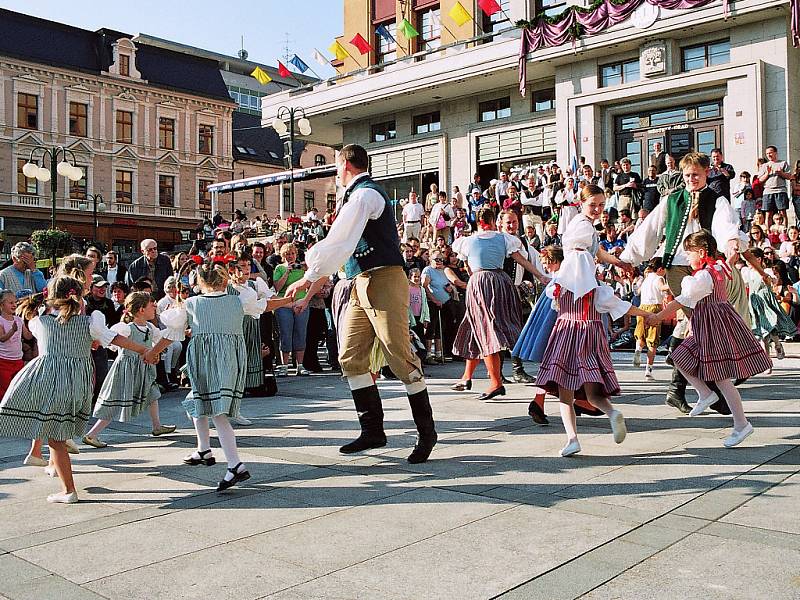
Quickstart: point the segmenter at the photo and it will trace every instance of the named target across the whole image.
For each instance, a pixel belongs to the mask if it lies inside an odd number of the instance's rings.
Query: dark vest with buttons
[[[665,233],[665,241],[663,263],[666,268],[670,268],[678,248],[682,243],[685,236],[685,230],[691,207],[691,195],[685,188],[674,192],[668,198]],[[697,217],[702,229],[711,231],[717,200],[719,194],[707,186],[700,191]]]
[[[365,271],[379,267],[390,266],[404,266],[404,260],[400,250],[400,242],[392,206],[389,197],[383,189],[368,176],[361,178],[346,191],[342,200],[342,205],[346,204],[352,192],[358,189],[372,189],[379,193],[384,200],[384,209],[378,219],[369,219],[353,254],[344,265],[345,276],[350,279]]]

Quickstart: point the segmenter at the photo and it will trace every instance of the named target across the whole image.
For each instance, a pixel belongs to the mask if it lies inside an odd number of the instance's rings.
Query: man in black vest
[[[682,242],[688,235],[706,229],[712,233],[720,250],[728,255],[738,252],[764,277],[769,277],[752,259],[747,249],[747,237],[739,229],[739,218],[726,198],[706,185],[711,162],[706,154],[693,152],[687,154],[680,162],[685,187],[670,194],[665,201],[661,201],[639,226],[629,235],[627,243],[619,258],[624,262],[635,266],[654,258],[663,238],[663,263],[666,268],[666,282],[674,296],[680,295],[682,278],[692,273]],[[666,403],[686,414],[690,412],[685,396],[687,381],[679,371],[673,368],[672,380],[667,392]],[[682,319],[676,327],[670,349],[674,350],[688,333],[688,319]],[[710,408],[729,415],[726,402],[722,398]]]
[[[344,266],[346,277],[355,281],[341,337],[344,341],[339,356],[339,362],[350,387],[361,426],[361,434],[356,440],[341,447],[340,452],[348,454],[386,445],[381,398],[369,370],[369,356],[376,337],[380,342],[392,372],[405,384],[412,413],[418,432],[417,444],[407,460],[411,463],[425,463],[437,441],[432,411],[419,359],[411,350],[408,323],[409,290],[392,207],[386,192],[367,173],[369,158],[365,148],[349,144],[340,151],[336,162],[339,181],[346,189],[336,212],[336,217],[326,238],[312,247],[306,255],[307,270],[304,278],[289,286],[285,295],[292,296],[298,291],[308,288],[310,296],[320,289],[329,276]]]

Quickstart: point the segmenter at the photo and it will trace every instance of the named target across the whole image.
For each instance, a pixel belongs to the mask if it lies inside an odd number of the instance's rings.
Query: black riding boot
[[[426,462],[438,440],[427,389],[424,390],[408,396],[409,402],[413,417],[418,433],[417,441],[415,445],[414,449],[407,459],[408,462],[414,464]]]
[[[672,406],[685,414],[689,414],[691,408],[686,401],[686,389],[688,382],[680,371],[673,365],[672,377],[666,395],[665,404]],[[680,344],[684,340],[673,337],[670,341],[670,352],[674,351]],[[672,365],[672,360],[667,361]]]
[[[513,380],[517,383],[533,383],[536,379],[528,374],[524,369],[522,360],[518,357],[512,356],[511,360],[513,372]]]
[[[377,386],[373,385],[368,387],[351,391],[361,427],[361,434],[357,439],[341,447],[339,451],[345,454],[350,454],[373,448],[384,447],[387,442],[383,427],[383,420],[384,414]]]

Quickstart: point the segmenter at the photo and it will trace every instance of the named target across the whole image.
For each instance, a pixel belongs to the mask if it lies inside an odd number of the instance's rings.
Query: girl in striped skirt
[[[194,422],[198,441],[197,450],[184,459],[184,464],[212,466],[217,462],[211,453],[209,419],[213,419],[219,440],[228,464],[227,471],[216,490],[221,491],[250,478],[250,474],[239,458],[236,437],[229,418],[238,416],[245,385],[248,358],[243,333],[243,321],[245,314],[256,317],[263,311],[263,305],[259,303],[256,292],[244,286],[237,297],[226,292],[229,281],[228,271],[223,265],[207,262],[197,267],[197,281],[202,294],[191,298],[162,313],[161,320],[167,328],[164,336],[172,340],[183,341],[187,327],[193,332],[187,349],[186,366],[191,389],[182,404]]]
[[[626,438],[627,431],[622,413],[612,406],[609,397],[621,393],[611,358],[608,340],[600,313],[608,313],[614,321],[626,314],[641,316],[649,314],[615,296],[612,288],[597,283],[595,258],[612,265],[621,266],[619,259],[604,252],[599,246],[599,240],[593,222],[599,218],[605,206],[605,192],[596,186],[588,185],[581,191],[582,214],[572,220],[563,237],[565,259],[558,273],[548,285],[545,292],[552,300],[558,315],[543,356],[536,384],[559,399],[562,419],[567,435],[567,444],[560,452],[561,456],[570,456],[582,451],[577,436],[576,414],[574,404],[576,396],[583,398],[609,417],[615,442],[620,443]]]
[[[48,496],[47,501],[55,503],[74,503],[78,500],[65,441],[83,434],[91,409],[93,364],[90,351],[94,340],[106,346],[112,344],[143,354],[148,362],[156,361],[154,354],[147,354],[148,348],[115,333],[107,328],[102,313],[96,311],[90,316],[83,315],[83,283],[72,277],[63,276],[54,278],[48,285],[47,305],[52,312],[30,320],[29,328],[38,341],[40,355],[25,366],[14,378],[0,404],[0,436],[47,440],[50,447],[50,465],[62,480],[63,492]]]
[[[659,313],[648,317],[648,323],[656,324],[673,315],[680,308],[690,312],[691,334],[671,354],[674,364],[698,392],[699,399],[689,414],[696,417],[717,401],[716,395],[705,382],[712,381],[722,393],[732,413],[735,428],[723,442],[724,447],[736,446],[752,433],[753,429],[744,412],[740,395],[731,380],[748,378],[771,368],[771,361],[750,330],[729,302],[726,287],[729,265],[718,259],[716,241],[706,229],[685,237],[684,246],[694,274],[683,279],[680,294]]]
[[[490,390],[480,395],[479,400],[487,400],[506,393],[501,378],[500,351],[512,349],[521,329],[521,316],[518,298],[510,278],[502,269],[505,259],[509,256],[534,275],[540,275],[533,265],[519,252],[523,248],[519,238],[495,230],[496,215],[491,208],[483,208],[477,215],[478,234],[460,238],[454,242],[453,249],[466,263],[471,274],[466,290],[466,313],[457,332],[453,348],[454,353],[467,359],[462,380],[452,386],[457,391],[471,389],[472,376],[480,360],[484,360],[490,379]]]
[[[161,395],[156,379],[156,366],[144,363],[136,353],[123,349],[119,350],[116,358],[108,373],[100,391],[93,415],[98,420],[82,440],[85,444],[98,448],[104,448],[108,445],[99,439],[99,435],[112,421],[127,422],[132,420],[147,408],[152,422],[152,436],[158,436],[175,432],[176,425],[162,425],[160,421],[158,400]],[[153,353],[158,355],[173,342],[162,337],[162,332],[151,323],[156,314],[156,305],[151,295],[143,292],[133,292],[126,297],[123,321],[110,327],[116,334],[149,348],[154,348]]]

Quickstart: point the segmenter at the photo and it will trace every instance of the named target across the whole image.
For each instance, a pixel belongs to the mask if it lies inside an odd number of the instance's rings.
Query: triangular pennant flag
[[[329,61],[325,55],[321,51],[314,49],[313,57],[316,62],[322,66],[326,66],[329,65]]]
[[[489,16],[491,16],[498,12],[502,10],[501,6],[494,0],[478,0],[477,2],[482,11]]]
[[[291,73],[287,67],[280,61],[278,61],[278,71],[280,76],[284,78],[287,78],[291,76]]]
[[[366,41],[360,33],[356,33],[356,34],[349,42],[356,47],[362,55],[366,54],[373,50],[372,46]]]
[[[412,25],[408,20],[404,18],[398,27],[398,31],[407,39],[412,39],[418,36],[419,33]]]
[[[271,82],[272,80],[266,72],[257,65],[250,75],[256,79],[261,85],[265,85]]]
[[[332,45],[328,47],[329,52],[335,56],[337,60],[343,60],[349,56],[350,56],[346,49],[337,41],[334,41]]]
[[[473,18],[469,13],[461,3],[462,2],[457,1],[453,7],[448,13],[451,19],[460,27]]]
[[[309,68],[307,64],[295,53],[289,61],[292,65],[296,67],[301,73],[305,73]]]
[[[388,30],[384,25],[379,25],[376,29],[376,34],[388,41],[396,41]]]

